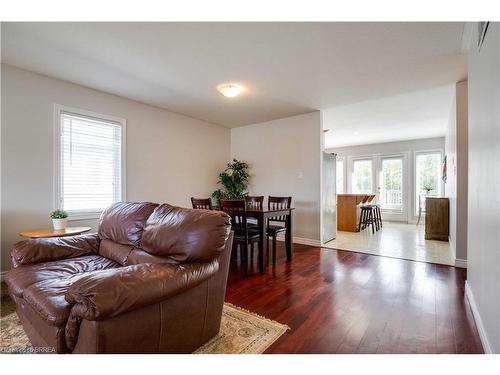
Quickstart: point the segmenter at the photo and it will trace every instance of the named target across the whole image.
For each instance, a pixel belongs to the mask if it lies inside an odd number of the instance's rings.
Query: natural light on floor
[[[338,231],[336,239],[325,244],[324,247],[353,251],[364,253],[440,264],[450,265],[454,265],[454,258],[448,242],[424,239],[424,226],[411,224],[392,222],[384,222],[384,229],[373,234],[369,231],[353,232]]]

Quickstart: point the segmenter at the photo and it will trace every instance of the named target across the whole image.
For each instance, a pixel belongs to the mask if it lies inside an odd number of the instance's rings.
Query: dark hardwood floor
[[[251,276],[244,277],[238,263],[232,263],[226,297],[226,301],[282,323],[289,325],[291,329],[269,348],[265,353],[483,353],[475,323],[464,293],[466,270],[452,267],[301,245],[294,245],[294,260],[286,263],[283,243],[279,242],[278,264],[268,266],[264,275],[259,274],[256,260],[250,268]]]

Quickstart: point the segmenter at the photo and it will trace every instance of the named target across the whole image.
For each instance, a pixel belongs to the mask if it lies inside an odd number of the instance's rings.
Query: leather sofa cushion
[[[177,264],[179,263],[170,258],[151,254],[139,248],[134,248],[130,253],[127,258],[125,265],[134,265],[146,263],[154,264],[155,263],[160,263]]]
[[[147,221],[143,234],[140,247],[151,254],[168,257],[177,262],[208,262],[218,256],[223,250],[230,231],[231,224],[229,215],[219,211],[199,210],[176,207],[166,204],[162,204],[155,209]]]
[[[65,326],[70,314],[72,305],[65,300],[65,295],[70,286],[75,282],[87,274],[79,274],[66,278],[52,279],[39,282],[26,288],[23,294],[23,298],[30,306],[48,325],[60,327]]]
[[[154,203],[144,202],[138,203],[122,202],[118,202],[107,208],[101,215],[98,233],[101,240],[107,239],[125,245],[138,245],[140,241],[144,226],[149,216],[158,205]]]
[[[9,271],[5,277],[6,282],[9,287],[10,292],[19,297],[23,297],[23,291],[29,286],[42,281],[69,277],[78,274],[97,270],[115,268],[121,266],[112,260],[104,258],[98,255],[85,256],[61,260],[45,263],[32,264],[20,266]]]
[[[49,350],[49,354],[52,347],[56,353],[64,353],[68,352],[65,337],[65,327],[63,326],[59,327],[46,324],[46,321],[40,317],[40,316],[24,299],[13,296],[16,306],[17,313],[25,331],[33,347],[45,347]]]
[[[127,264],[127,259],[132,250],[133,250],[134,246],[130,245],[124,245],[114,242],[110,240],[103,240],[100,242],[99,253],[100,255],[106,258],[109,258],[123,266]]]

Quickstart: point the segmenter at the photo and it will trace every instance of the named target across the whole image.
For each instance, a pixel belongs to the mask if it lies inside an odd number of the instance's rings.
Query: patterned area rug
[[[290,328],[286,325],[277,322],[263,317],[225,302],[222,316],[221,327],[219,334],[193,353],[198,354],[258,354],[262,353]]]
[[[290,328],[286,325],[265,318],[225,302],[222,316],[221,329],[218,335],[197,350],[194,354],[258,354],[262,353]],[[34,353],[30,342],[23,329],[15,310],[14,304],[8,297],[4,296],[1,301],[0,342],[0,353]]]

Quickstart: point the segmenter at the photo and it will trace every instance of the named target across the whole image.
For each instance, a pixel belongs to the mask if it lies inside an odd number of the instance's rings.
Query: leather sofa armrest
[[[14,245],[11,251],[12,262],[14,266],[36,263],[52,261],[80,256],[90,254],[97,254],[100,240],[97,234],[85,234],[76,236],[49,238],[33,239],[29,239],[18,242]]]
[[[92,272],[75,282],[68,290],[65,295],[65,300],[74,305],[72,309],[72,314],[84,319],[93,321],[107,319],[172,297],[198,285],[217,273],[219,268],[218,259],[208,263],[196,263],[176,265],[162,263],[152,264],[142,264],[113,269]]]

